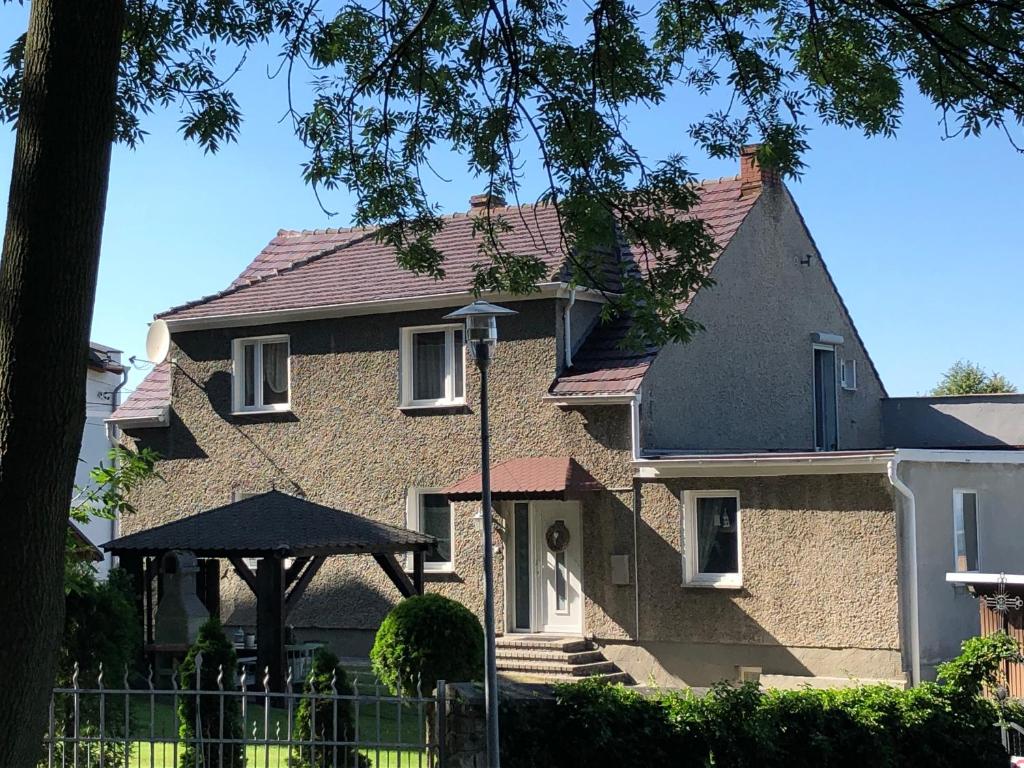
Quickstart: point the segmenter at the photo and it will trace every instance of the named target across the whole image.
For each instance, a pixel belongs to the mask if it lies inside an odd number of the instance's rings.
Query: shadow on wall
[[[125,433],[133,440],[136,450],[149,449],[156,451],[162,458],[187,459],[209,459],[208,454],[199,446],[196,437],[172,407],[169,416],[169,426],[162,429],[125,429]]]

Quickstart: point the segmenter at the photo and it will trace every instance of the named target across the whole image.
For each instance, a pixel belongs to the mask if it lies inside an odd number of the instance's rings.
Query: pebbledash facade
[[[552,278],[530,297],[489,296],[520,313],[503,321],[491,378],[491,438],[500,543],[496,574],[498,631],[585,636],[637,681],[699,686],[754,675],[771,684],[856,678],[907,681],[922,673],[909,648],[913,635],[900,498],[889,476],[896,452],[882,448],[882,385],[788,190],[745,155],[739,177],[704,183],[699,210],[723,247],[711,274],[718,284],[697,294],[685,311],[707,327],[691,343],[630,353],[617,347],[624,323],[600,324],[601,294],[562,283],[557,220],[551,207],[495,209],[513,224],[505,245],[541,257]],[[447,277],[440,283],[399,270],[392,253],[364,230],[281,232],[227,290],[162,314],[173,335],[170,362],[156,368],[112,418],[131,442],[159,450],[161,479],[148,483],[134,499],[138,512],[121,523],[126,534],[273,488],[439,537],[439,553],[427,565],[427,587],[482,611],[482,576],[473,487],[479,460],[478,375],[463,357],[460,330],[441,317],[470,300],[471,265],[479,259],[471,230],[478,207],[449,218],[437,241],[446,256]],[[343,654],[365,654],[380,620],[398,597],[380,569],[357,558],[333,558],[319,574],[289,620],[300,639],[325,639]],[[224,567],[221,614],[228,625],[253,625],[255,608],[245,587]]]

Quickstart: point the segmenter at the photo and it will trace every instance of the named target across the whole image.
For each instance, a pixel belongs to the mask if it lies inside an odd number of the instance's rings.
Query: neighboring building
[[[1017,538],[1024,529],[1024,408],[1024,395],[999,394],[933,397],[893,398],[882,403],[887,441],[907,447],[899,452],[898,475],[905,486],[897,497],[900,509],[916,518],[916,552],[920,634],[920,664],[925,677],[933,676],[936,665],[958,653],[962,641],[983,631],[976,594],[989,592],[998,585],[999,574],[1024,575],[1024,552]]]
[[[86,418],[75,478],[76,487],[88,485],[90,481],[90,471],[101,462],[109,464],[109,453],[114,444],[108,430],[106,422],[119,405],[119,392],[124,382],[125,369],[121,362],[121,351],[90,341],[85,398],[86,402]],[[76,532],[93,545],[100,545],[114,538],[116,531],[116,521],[93,517],[89,522],[79,527]],[[110,556],[106,555],[95,565],[101,577],[105,576],[110,567]]]
[[[708,221],[722,249],[711,273],[718,285],[700,291],[683,311],[706,327],[690,344],[635,351],[618,348],[628,321],[600,325],[601,293],[565,284],[556,211],[546,205],[495,210],[512,224],[505,246],[543,259],[551,276],[534,295],[488,297],[520,312],[504,322],[491,376],[493,487],[501,535],[496,595],[499,630],[587,638],[636,680],[702,686],[717,680],[759,676],[771,684],[916,677],[917,637],[911,631],[904,510],[888,474],[900,461],[883,436],[884,388],[788,190],[745,153],[739,177],[703,183],[697,215]],[[436,241],[445,256],[446,278],[439,282],[400,270],[391,251],[366,230],[281,231],[228,289],[161,314],[173,334],[170,361],[154,370],[111,419],[136,443],[161,453],[160,475],[134,497],[138,513],[122,523],[127,533],[274,488],[438,537],[438,554],[428,563],[428,586],[482,612],[481,561],[473,517],[478,505],[478,377],[462,353],[461,330],[440,318],[471,299],[472,265],[479,260],[472,220],[487,203],[476,197],[469,213],[451,216]],[[342,653],[364,653],[394,596],[379,569],[340,557],[326,564],[289,618],[300,637],[326,639]],[[224,565],[221,614],[230,626],[255,623],[249,592]],[[504,665],[521,671],[565,671],[506,648]],[[552,644],[564,650],[587,646],[573,641]]]

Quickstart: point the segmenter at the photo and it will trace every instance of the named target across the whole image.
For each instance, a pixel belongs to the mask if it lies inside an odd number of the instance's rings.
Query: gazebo
[[[133,575],[137,601],[144,617],[147,643],[153,644],[153,611],[152,584],[159,571],[162,559],[168,552],[185,551],[206,560],[199,572],[196,585],[200,598],[212,615],[219,612],[219,559],[228,559],[240,579],[255,593],[257,604],[257,668],[269,670],[270,687],[279,692],[285,686],[285,620],[329,555],[371,555],[404,597],[423,593],[424,556],[437,545],[433,537],[368,519],[274,490],[104,543],[103,549],[119,557],[122,567]],[[410,579],[396,555],[412,552],[413,571]],[[259,560],[255,572],[246,564],[246,558]]]

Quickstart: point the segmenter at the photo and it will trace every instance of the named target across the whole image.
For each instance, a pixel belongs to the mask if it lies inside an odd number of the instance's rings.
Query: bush
[[[352,695],[352,687],[343,668],[339,665],[337,657],[325,649],[316,649],[305,688],[306,695],[300,702],[295,715],[294,737],[296,741],[313,742],[317,745],[290,759],[289,765],[299,768],[327,768],[331,766],[353,766],[352,748],[320,746],[323,742],[352,740],[354,733],[354,722],[350,700],[332,701],[314,698],[308,694],[331,694],[332,690],[343,696]],[[371,761],[362,755],[358,755],[358,765],[362,768],[369,768]]]
[[[437,594],[427,594],[404,599],[386,617],[378,630],[371,653],[373,669],[378,678],[395,694],[400,688],[408,695],[414,695],[420,682],[424,693],[431,691],[438,680],[464,682],[482,680],[484,647],[483,630],[477,617],[462,604]]]
[[[179,765],[183,768],[191,768],[197,765],[217,768],[244,765],[244,755],[240,744],[224,744],[218,740],[241,739],[243,730],[238,696],[220,696],[214,694],[182,695],[178,704],[179,735],[184,743]],[[198,690],[218,692],[218,677],[222,668],[224,673],[221,683],[224,691],[233,691],[236,677],[237,657],[233,646],[228,639],[218,618],[212,617],[203,624],[196,640],[179,669],[182,690],[197,690],[196,657],[202,653]],[[204,743],[203,753],[197,756],[194,741],[201,737]],[[195,733],[197,697],[199,701],[199,716],[201,734]],[[221,720],[223,712],[223,732]]]
[[[65,600],[66,614],[56,683],[58,687],[71,687],[76,662],[78,666],[79,687],[97,688],[100,669],[102,665],[104,688],[120,688],[124,685],[125,672],[133,667],[141,647],[141,620],[135,609],[130,576],[120,569],[111,569],[107,581],[99,582],[91,568],[82,573],[75,590],[67,593]],[[86,695],[79,698],[79,731],[82,736],[99,737],[100,708],[98,695]],[[124,702],[122,697],[111,696],[104,699],[105,735],[123,739],[124,717]],[[73,700],[69,695],[55,699],[55,718],[59,729],[69,734],[73,728]],[[103,763],[111,765],[124,764],[124,743],[105,742]],[[94,763],[99,761],[98,747],[93,743],[78,746],[78,759]],[[54,757],[59,764],[64,758],[70,765],[73,756],[63,758],[58,754]],[[58,752],[64,747],[57,745]]]
[[[966,642],[961,656],[943,667],[942,683],[926,683],[908,691],[881,684],[832,690],[760,691],[755,684],[714,686],[708,694],[698,698],[688,691],[666,692],[650,696],[595,680],[556,686],[553,700],[502,701],[502,759],[506,768],[552,767],[627,768],[634,766],[684,768],[860,768],[916,768],[1005,767],[1008,760],[995,725],[999,717],[997,702],[979,696],[983,685],[991,685],[1002,662],[1018,653],[1016,643],[1001,634]]]

